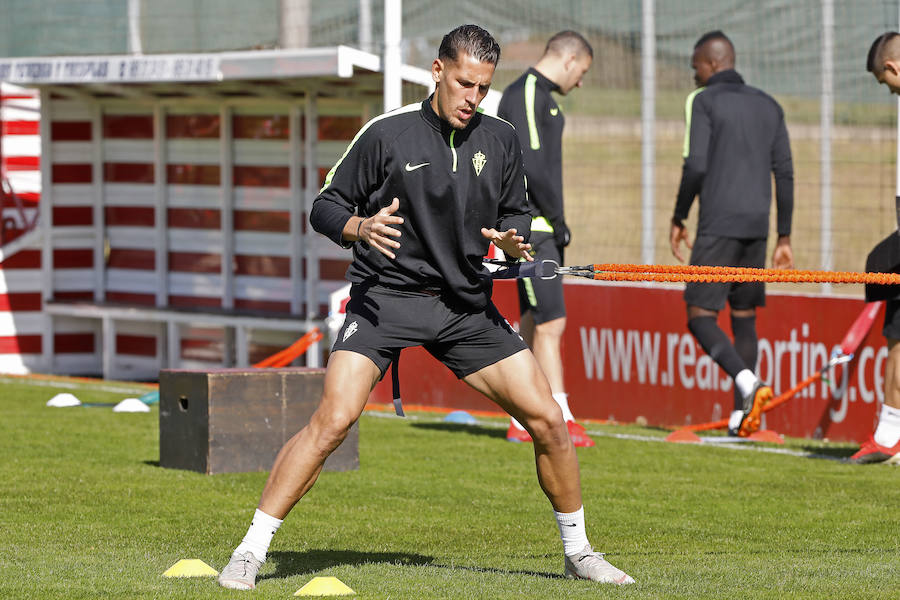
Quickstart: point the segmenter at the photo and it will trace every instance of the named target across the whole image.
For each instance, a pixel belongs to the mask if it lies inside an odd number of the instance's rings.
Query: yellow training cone
[[[326,596],[355,595],[355,592],[337,578],[329,576],[330,577],[315,577],[302,587],[295,592],[294,596]]]
[[[217,576],[218,572],[200,559],[181,559],[163,573],[163,577],[192,577]]]

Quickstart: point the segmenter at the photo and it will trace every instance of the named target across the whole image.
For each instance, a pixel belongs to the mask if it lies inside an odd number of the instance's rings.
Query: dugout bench
[[[180,328],[184,325],[224,327],[226,344],[222,367],[250,367],[249,331],[253,330],[290,331],[302,335],[315,327],[324,328],[324,321],[277,316],[256,312],[206,308],[201,309],[161,307],[100,302],[46,300],[43,311],[49,315],[99,320],[101,324],[100,346],[102,375],[106,379],[115,378],[116,324],[122,321],[154,322],[160,324],[159,339],[166,340],[158,352],[161,364],[168,368],[179,368],[181,360],[181,341]],[[321,351],[319,343],[314,343],[308,350],[307,366],[320,367]],[[235,357],[232,365],[231,355]]]

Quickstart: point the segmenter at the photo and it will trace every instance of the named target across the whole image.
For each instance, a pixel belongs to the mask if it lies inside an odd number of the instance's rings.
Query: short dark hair
[[[883,51],[887,43],[899,35],[897,32],[890,31],[882,34],[874,40],[870,48],[867,56],[866,67],[867,71],[876,74],[882,72],[883,68]]]
[[[697,41],[694,46],[695,50],[710,41],[715,39],[719,39],[725,41],[734,49],[734,46],[730,39],[720,30],[713,30],[715,31],[710,31],[702,35]]]
[[[485,62],[495,65],[499,62],[501,49],[499,45],[488,31],[476,25],[468,24],[459,26],[444,36],[439,48],[438,58],[442,60],[447,59],[456,60],[461,52],[465,52],[480,62]]]
[[[593,59],[593,50],[590,44],[582,35],[575,31],[571,30],[565,30],[557,33],[550,38],[547,43],[545,49],[545,53],[552,52],[562,53],[567,50],[572,51],[579,55],[587,54]]]

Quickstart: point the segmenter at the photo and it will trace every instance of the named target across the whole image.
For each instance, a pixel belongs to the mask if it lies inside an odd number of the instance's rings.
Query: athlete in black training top
[[[346,318],[328,362],[321,401],[307,426],[288,441],[277,456],[249,530],[218,578],[221,586],[251,589],[273,535],[293,506],[313,486],[326,458],[338,447],[362,412],[371,391],[396,351],[420,344],[467,382],[520,420],[534,437],[536,467],[541,487],[557,514],[568,576],[620,584],[634,581],[591,549],[585,531],[577,457],[558,406],[552,400],[549,385],[531,352],[490,303],[490,282],[480,264],[490,240],[509,255],[526,257],[530,247],[514,225],[527,235],[528,221],[521,157],[513,129],[507,124],[475,112],[489,89],[500,50],[490,34],[475,25],[465,25],[446,35],[431,69],[436,91],[426,102],[373,120],[362,130],[330,174],[310,216],[312,225],[341,245],[354,245],[354,261],[347,274],[353,283]]]
[[[768,233],[772,180],[774,174],[776,193],[778,238],[772,260],[774,268],[793,268],[790,238],[793,197],[793,173],[791,152],[783,111],[776,101],[764,92],[746,85],[734,68],[735,57],[733,44],[720,30],[705,34],[697,41],[691,62],[699,88],[687,99],[683,172],[670,231],[670,244],[674,256],[683,262],[680,245],[683,239],[691,250],[691,265],[764,267]],[[688,327],[706,353],[735,381],[734,409],[729,420],[729,434],[746,436],[759,429],[761,409],[774,392],[756,376],[757,338],[755,323],[756,307],[765,305],[765,290],[763,282],[741,283],[687,283],[684,296],[687,307]],[[696,195],[699,195],[699,218],[696,242],[691,245],[683,222]],[[734,344],[717,324],[717,315],[727,300],[730,306]]]
[[[556,34],[547,42],[542,58],[506,88],[498,107],[498,115],[515,126],[523,151],[529,198],[535,217],[532,223],[532,253],[536,260],[550,260],[563,265],[564,248],[570,243],[571,235],[564,216],[562,165],[562,137],[565,118],[552,93],[565,95],[582,84],[582,78],[592,64],[593,52],[589,43],[577,32],[566,30]],[[589,447],[595,445],[582,426],[576,423],[568,404],[568,397],[564,384],[561,342],[566,323],[562,277],[550,279],[528,278],[518,280],[520,310],[522,317],[520,330],[535,354],[550,383],[553,396],[562,410],[575,446]],[[530,442],[527,431],[513,418],[507,432],[507,439],[516,442]]]

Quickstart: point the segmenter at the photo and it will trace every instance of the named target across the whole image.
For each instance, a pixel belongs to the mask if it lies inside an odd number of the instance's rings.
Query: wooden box
[[[208,474],[269,470],[283,444],[307,424],[320,400],[324,383],[324,369],[303,368],[239,369],[161,370],[160,375],[160,466],[197,471]],[[354,425],[344,442],[326,461],[324,469],[338,471],[357,469],[359,465],[358,452],[358,425]]]

